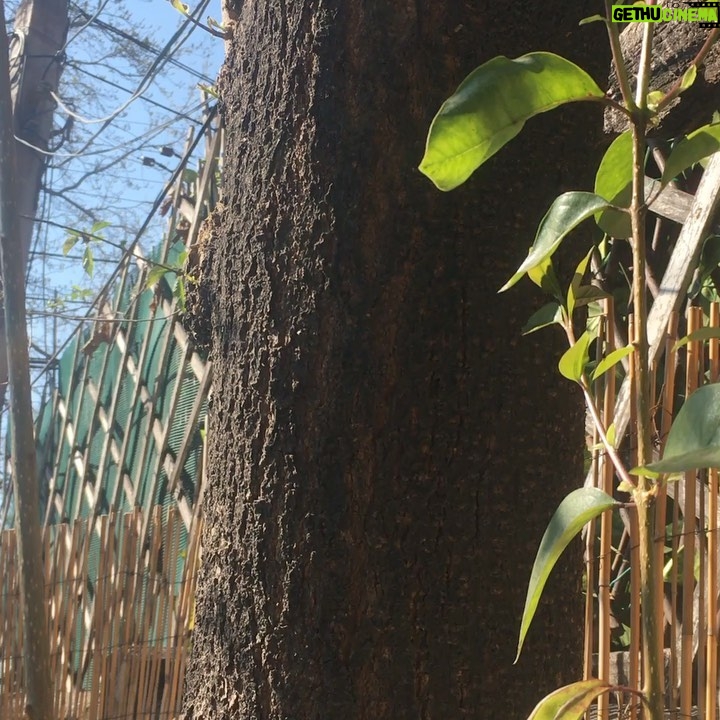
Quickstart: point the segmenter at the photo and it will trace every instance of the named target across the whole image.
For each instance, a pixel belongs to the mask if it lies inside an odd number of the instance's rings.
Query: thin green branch
[[[582,379],[581,386],[585,397],[586,405],[590,414],[601,441],[612,462],[616,472],[621,479],[631,487],[636,487],[636,482],[632,477],[627,470],[615,448],[610,442],[607,436],[607,431],[600,417],[600,414],[591,391],[589,383],[585,375]]]
[[[606,26],[611,47],[613,62],[624,103],[626,108],[631,112],[635,110],[635,104],[632,96],[632,92],[626,67],[621,48],[618,27],[612,20],[611,8],[612,4],[610,0],[605,0]]]

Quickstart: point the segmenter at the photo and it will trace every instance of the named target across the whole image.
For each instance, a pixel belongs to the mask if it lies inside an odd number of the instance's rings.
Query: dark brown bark
[[[558,191],[589,187],[601,132],[601,112],[585,106],[531,122],[525,134],[462,189],[442,195],[416,170],[433,113],[469,71],[492,56],[547,48],[570,56],[601,77],[609,63],[600,27],[577,28],[577,19],[596,11],[591,2],[522,4],[309,0],[300,4],[269,0],[234,4],[237,15],[221,85],[227,129],[226,206],[200,251],[205,306],[194,310],[212,319],[211,350],[217,373],[211,408],[209,487],[205,496],[207,524],[186,708],[197,718],[278,719],[523,718],[539,698],[559,683],[579,679],[582,612],[577,548],[553,580],[520,664],[512,665],[527,581],[540,537],[560,498],[582,481],[582,398],[556,375],[559,333],[521,338],[519,330],[540,301],[527,284],[503,297],[495,293],[522,260],[542,215]]]

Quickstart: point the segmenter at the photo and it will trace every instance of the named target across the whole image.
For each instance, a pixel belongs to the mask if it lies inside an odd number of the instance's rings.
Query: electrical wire
[[[131,242],[127,247],[115,268],[97,294],[95,299],[89,308],[88,315],[97,304],[100,298],[105,297],[111,288],[112,284],[117,278],[124,260],[129,257],[135,256],[138,243],[155,215],[165,197],[182,173],[200,142],[205,136],[217,114],[217,105],[213,105],[210,109],[204,123],[183,155],[177,168],[156,198],[150,211]],[[52,356],[38,375],[38,379],[45,372],[51,369],[70,342],[71,335],[54,351]]]
[[[177,51],[188,38],[181,38],[190,25],[189,36],[196,28],[191,19],[202,14],[211,0],[202,0],[191,14],[182,23],[180,27],[173,35],[153,62],[133,94],[123,103],[110,114],[102,118],[93,119],[85,118],[69,110],[56,93],[50,92],[53,99],[69,114],[79,121],[88,124],[101,124],[102,126],[96,135],[91,138],[88,143],[92,142],[107,126],[110,122],[127,108],[152,82],[163,67],[167,62],[166,57]],[[173,48],[176,42],[177,46]]]

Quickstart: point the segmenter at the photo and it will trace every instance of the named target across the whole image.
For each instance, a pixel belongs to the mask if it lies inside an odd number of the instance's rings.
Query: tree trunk
[[[220,85],[227,128],[224,210],[214,218],[199,253],[201,283],[195,298],[196,326],[211,322],[211,352],[216,374],[211,410],[209,484],[205,497],[207,522],[186,707],[194,718],[293,719],[524,718],[541,696],[563,682],[580,679],[581,613],[579,547],[554,575],[519,665],[512,665],[529,573],[541,535],[560,498],[582,482],[582,415],[580,394],[556,374],[561,338],[553,331],[522,339],[519,329],[542,301],[528,283],[499,298],[496,292],[522,261],[543,213],[559,191],[591,188],[593,167],[600,153],[601,113],[586,105],[533,121],[521,137],[459,191],[442,195],[417,170],[431,116],[467,73],[492,56],[546,49],[568,55],[602,79],[609,61],[601,23],[580,28],[577,20],[598,11],[593,3],[464,3],[315,0],[296,2],[229,2],[232,36]],[[575,256],[585,252],[587,243],[575,241]]]

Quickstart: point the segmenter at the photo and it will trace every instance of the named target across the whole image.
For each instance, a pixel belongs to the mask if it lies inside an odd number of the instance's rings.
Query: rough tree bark
[[[500,298],[495,293],[521,261],[542,215],[557,192],[591,186],[592,166],[600,153],[601,113],[585,106],[531,122],[527,133],[463,189],[440,194],[416,171],[432,114],[469,71],[494,55],[549,49],[573,57],[602,79],[609,62],[600,24],[580,29],[576,21],[598,10],[591,2],[493,3],[484,1],[391,3],[381,0],[229,2],[233,36],[220,84],[227,127],[225,209],[215,216],[199,252],[201,284],[194,298],[195,327],[211,322],[210,341],[216,376],[211,412],[209,485],[205,496],[207,523],[186,709],[195,718],[277,719],[520,718],[553,686],[579,678],[582,616],[579,553],[557,573],[518,667],[512,664],[527,580],[541,534],[560,497],[582,482],[582,398],[557,377],[558,334],[521,339],[520,328],[540,301],[527,285]]]

